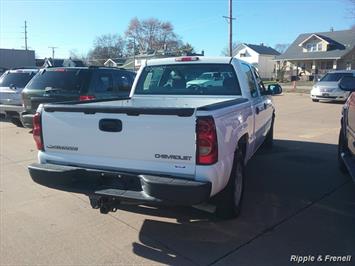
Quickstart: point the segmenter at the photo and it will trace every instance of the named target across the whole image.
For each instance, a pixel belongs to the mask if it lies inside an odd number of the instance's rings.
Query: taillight
[[[95,96],[89,95],[81,95],[79,99],[80,101],[84,101],[91,100],[95,99]]]
[[[33,137],[34,139],[38,150],[44,150],[43,140],[42,135],[42,131],[41,114],[38,112],[34,115],[33,120]]]
[[[182,56],[184,57],[179,57],[175,58],[175,61],[180,62],[185,62],[194,61],[198,61],[199,59],[199,57],[195,56]]]
[[[213,117],[208,116],[204,117],[197,117],[196,134],[197,141],[196,146],[196,164],[208,165],[216,163],[218,160],[218,145],[216,129]]]

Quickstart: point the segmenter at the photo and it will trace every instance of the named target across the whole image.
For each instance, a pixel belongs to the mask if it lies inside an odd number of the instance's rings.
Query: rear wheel
[[[341,129],[339,135],[338,152],[338,160],[339,170],[340,168],[341,172],[346,173],[348,172],[344,162],[341,155],[342,153],[346,153],[347,152],[346,139]]]
[[[220,193],[217,197],[216,211],[216,215],[221,218],[225,219],[229,219],[237,217],[240,214],[243,195],[244,185],[244,156],[241,150],[237,150],[235,154],[234,162],[232,170],[227,186]]]
[[[313,102],[319,102],[319,100],[317,99],[312,99]]]

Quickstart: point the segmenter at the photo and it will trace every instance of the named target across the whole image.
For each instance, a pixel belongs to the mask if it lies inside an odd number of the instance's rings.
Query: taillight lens
[[[84,101],[91,100],[95,99],[95,96],[89,95],[81,95],[79,99],[80,101]]]
[[[34,139],[38,150],[44,150],[43,140],[42,135],[42,131],[41,114],[38,112],[34,115],[33,120],[33,137]]]
[[[215,124],[213,117],[208,116],[204,117],[197,117],[196,133],[197,139],[196,148],[196,152],[197,164],[208,165],[216,163],[218,160],[218,145],[216,129]]]

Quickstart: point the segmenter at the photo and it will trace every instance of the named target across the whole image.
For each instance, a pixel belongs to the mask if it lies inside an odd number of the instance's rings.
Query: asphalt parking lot
[[[0,212],[0,265],[154,265],[158,264],[183,265],[297,265],[290,261],[291,255],[316,256],[321,255],[324,260],[326,255],[342,256],[351,255],[351,262],[319,262],[318,265],[355,265],[355,186],[349,177],[340,173],[337,167],[337,145],[341,104],[323,103],[312,103],[307,95],[287,94],[274,98],[277,110],[275,140],[275,148],[271,151],[260,151],[250,162],[247,168],[247,181],[242,214],[238,219],[226,221],[218,220],[211,214],[192,208],[160,208],[124,206],[116,212],[104,215],[92,209],[86,196],[54,190],[35,184],[31,179],[26,168],[29,163],[36,161],[36,151],[32,136],[27,129],[18,128],[5,121],[0,122],[1,141],[0,146]]]

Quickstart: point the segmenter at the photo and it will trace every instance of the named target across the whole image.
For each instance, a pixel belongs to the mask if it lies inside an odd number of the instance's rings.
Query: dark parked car
[[[0,78],[0,113],[4,115],[13,122],[16,126],[22,126],[20,119],[20,114],[23,110],[21,98],[21,93],[26,85],[34,76],[38,71],[38,69],[19,69],[7,70]]]
[[[25,127],[32,128],[32,119],[40,103],[48,103],[70,101],[81,100],[81,101],[97,99],[107,99],[128,96],[135,76],[134,72],[116,68],[94,67],[57,67],[55,68],[48,68],[40,70],[38,74],[28,83],[22,93],[22,97],[25,110],[21,115],[21,120]]]
[[[338,156],[339,163],[340,169],[344,172],[348,172],[352,177],[355,183],[355,77],[344,77],[340,82],[339,87],[344,90],[352,92],[344,106],[342,114],[341,125],[341,129],[339,137]]]

